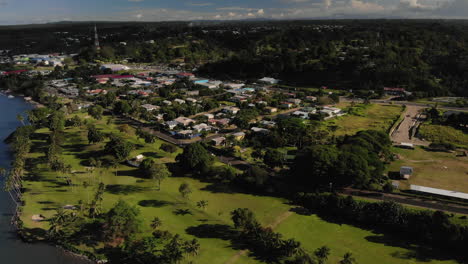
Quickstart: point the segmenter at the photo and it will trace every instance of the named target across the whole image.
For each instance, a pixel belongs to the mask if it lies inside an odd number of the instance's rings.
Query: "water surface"
[[[15,207],[8,193],[4,192],[2,187],[0,194],[0,263],[11,264],[83,264],[88,262],[66,254],[61,250],[43,243],[27,244],[18,239],[13,228],[10,223]],[[11,154],[7,145],[2,141],[22,123],[16,119],[18,114],[24,114],[24,112],[32,108],[31,104],[26,103],[23,99],[18,97],[10,99],[5,96],[0,95],[0,166],[7,169],[11,162]],[[0,179],[0,184],[3,188],[3,179]]]

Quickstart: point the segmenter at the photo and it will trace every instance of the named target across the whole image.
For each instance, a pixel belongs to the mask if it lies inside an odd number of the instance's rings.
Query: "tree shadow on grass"
[[[123,185],[117,184],[115,185],[107,185],[106,187],[106,191],[112,194],[121,194],[126,195],[134,193],[142,192],[146,190],[147,188],[131,185]]]
[[[178,209],[172,212],[176,215],[183,215],[181,216],[189,215],[193,215],[193,214],[190,209]]]
[[[165,157],[164,156],[157,154],[159,153],[151,152],[145,152],[141,154],[145,156],[146,157],[153,158],[157,159]]]
[[[250,245],[244,240],[239,236],[239,232],[232,228],[231,226],[222,224],[202,224],[197,226],[193,226],[186,229],[186,233],[194,236],[198,238],[213,238],[231,242],[229,247],[235,250],[242,250],[249,249],[249,256],[262,261],[266,263],[276,263],[275,261],[274,252],[260,252],[256,250],[254,246]]]
[[[395,232],[376,228],[372,228],[363,224],[355,223],[346,220],[341,217],[321,213],[315,210],[310,210],[310,215],[315,214],[322,220],[331,223],[341,225],[345,224],[369,231],[374,234],[366,237],[365,238],[367,241],[380,244],[387,246],[397,247],[408,250],[408,252],[396,251],[392,254],[395,258],[406,259],[415,259],[422,262],[429,262],[432,260],[437,260],[441,261],[446,260],[453,260],[455,259],[454,255],[449,252],[444,252],[440,249],[435,248],[423,245],[419,245],[411,243],[414,239],[404,234],[399,234]]]
[[[43,205],[50,204],[54,204],[54,202],[50,201],[39,201],[36,203],[41,204],[45,204]]]
[[[159,208],[165,206],[172,205],[175,203],[159,200],[140,200],[142,201],[138,202],[138,205],[144,207],[150,207]]]
[[[433,260],[443,261],[448,260],[452,260],[453,256],[448,252],[444,252],[441,250],[429,247],[417,245],[411,243],[406,240],[396,236],[392,235],[382,234],[384,235],[375,235],[364,237],[368,241],[374,243],[382,244],[388,247],[397,247],[405,249],[409,251],[396,251],[390,254],[395,258],[409,260],[414,259],[420,262],[429,262]]]
[[[188,227],[186,230],[186,233],[194,236],[198,238],[215,238],[225,240],[230,240],[234,239],[237,235],[237,232],[230,227],[229,225],[215,224],[200,224],[202,225]]]

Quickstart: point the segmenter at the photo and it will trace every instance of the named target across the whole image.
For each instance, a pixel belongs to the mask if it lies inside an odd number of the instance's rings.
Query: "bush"
[[[163,143],[160,147],[160,149],[164,151],[169,153],[173,153],[177,151],[177,147],[171,144]]]

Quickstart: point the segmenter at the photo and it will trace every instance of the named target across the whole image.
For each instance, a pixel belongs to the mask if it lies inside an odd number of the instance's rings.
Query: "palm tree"
[[[352,264],[356,263],[354,258],[352,257],[352,253],[348,253],[350,252],[346,253],[343,257],[343,259],[338,263],[341,264]]]
[[[203,210],[205,210],[208,205],[208,201],[206,200],[200,200],[202,201],[198,201],[196,205],[197,205],[197,207]]]
[[[323,246],[319,248],[318,248],[314,253],[318,260],[319,264],[324,264],[328,258],[328,257],[330,254],[330,248],[327,247],[327,246]]]
[[[301,243],[293,239],[289,239],[283,242],[283,247],[287,255],[291,257],[299,253],[301,249],[300,247]]]
[[[16,117],[17,120],[21,122],[23,126],[25,125],[24,122],[24,117],[20,114],[19,113]]]
[[[152,220],[151,225],[151,227],[154,231],[160,227],[161,227],[163,223],[162,224],[162,220],[158,217],[156,217]]]
[[[193,239],[193,240],[185,242],[183,248],[184,246],[184,251],[188,254],[192,256],[194,256],[198,255],[200,248],[200,244],[199,244],[197,239]]]

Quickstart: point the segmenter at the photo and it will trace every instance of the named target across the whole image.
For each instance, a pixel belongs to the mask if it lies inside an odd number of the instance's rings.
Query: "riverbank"
[[[0,191],[0,254],[6,263],[25,264],[61,264],[65,263],[76,264],[84,264],[89,262],[72,255],[61,249],[46,243],[24,243],[18,236],[17,230],[10,224],[15,211],[15,205],[7,192]],[[16,119],[18,114],[23,114],[35,106],[27,102],[21,97],[10,98],[0,95],[0,129],[0,167],[8,169],[12,160],[12,156],[9,147],[3,140],[15,130],[22,123]],[[3,187],[4,181],[2,176],[0,183]]]

